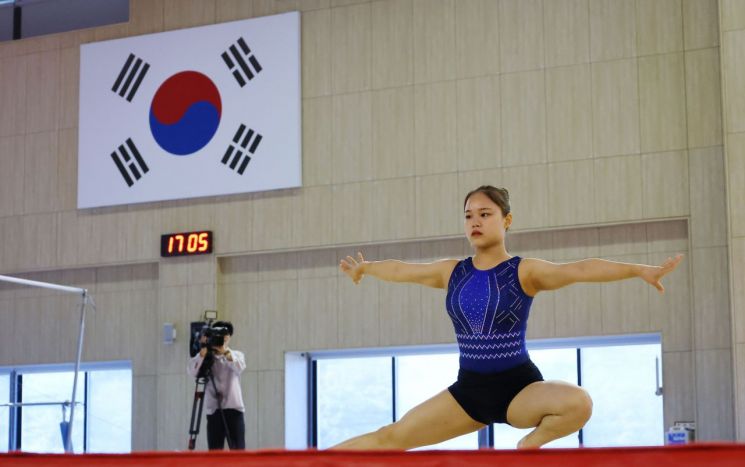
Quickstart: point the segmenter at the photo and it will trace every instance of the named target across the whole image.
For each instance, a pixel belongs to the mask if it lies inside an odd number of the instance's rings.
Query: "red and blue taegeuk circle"
[[[173,75],[163,82],[156,92],[151,103],[149,116],[151,132],[162,149],[174,155],[183,156],[193,154],[207,145],[217,131],[221,116],[221,100],[219,92],[214,83],[204,74],[194,71],[184,71]]]

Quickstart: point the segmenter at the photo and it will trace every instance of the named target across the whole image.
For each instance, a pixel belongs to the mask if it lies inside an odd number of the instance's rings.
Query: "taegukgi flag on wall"
[[[296,187],[301,185],[300,56],[300,13],[293,12],[280,15],[81,45],[78,182],[78,208],[85,208]]]

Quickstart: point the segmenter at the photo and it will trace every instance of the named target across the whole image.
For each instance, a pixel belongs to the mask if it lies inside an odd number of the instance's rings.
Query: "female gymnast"
[[[530,359],[526,347],[525,335],[530,306],[537,293],[561,288],[577,282],[608,282],[637,277],[664,293],[661,278],[674,270],[682,260],[682,255],[667,259],[660,267],[592,259],[563,264],[509,255],[505,245],[505,237],[512,221],[508,190],[486,185],[469,192],[464,200],[465,232],[475,254],[463,260],[447,259],[425,264],[413,264],[394,260],[366,261],[361,254],[341,260],[340,269],[358,285],[366,274],[385,281],[414,283],[447,290],[446,308],[454,327],[460,353],[460,367],[457,380],[453,385],[412,409],[397,422],[339,444],[333,449],[407,449],[434,444],[481,429],[491,423],[507,423],[514,428],[535,428],[519,441],[517,448],[536,448],[580,430],[591,417],[592,401],[585,389],[563,381],[544,381],[540,372]]]

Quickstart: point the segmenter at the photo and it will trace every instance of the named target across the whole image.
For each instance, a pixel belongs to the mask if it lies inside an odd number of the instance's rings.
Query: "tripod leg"
[[[189,450],[194,450],[198,433],[200,428],[206,383],[203,379],[197,378],[190,424],[188,447]]]

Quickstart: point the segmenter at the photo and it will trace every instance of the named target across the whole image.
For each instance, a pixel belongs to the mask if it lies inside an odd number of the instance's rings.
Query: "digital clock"
[[[161,236],[161,257],[188,256],[213,253],[213,236],[211,231],[195,231],[197,232],[175,233],[166,234]]]

